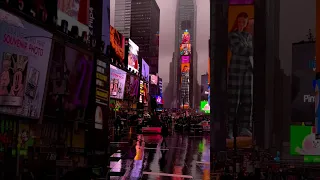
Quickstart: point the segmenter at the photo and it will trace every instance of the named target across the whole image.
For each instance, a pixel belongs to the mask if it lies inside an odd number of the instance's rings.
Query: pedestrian
[[[162,141],[161,146],[162,148],[164,144],[165,147],[167,147],[166,138],[168,135],[168,128],[165,123],[162,123],[161,133],[162,137]]]

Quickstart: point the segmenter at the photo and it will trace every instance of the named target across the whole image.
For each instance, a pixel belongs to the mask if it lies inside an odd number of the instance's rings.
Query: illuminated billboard
[[[290,154],[293,155],[303,155],[316,156],[320,155],[320,148],[319,143],[320,145],[320,140],[316,139],[315,128],[312,126],[294,125],[290,126]]]
[[[186,56],[191,55],[191,44],[180,44],[180,55]]]
[[[138,59],[139,47],[130,39],[129,38],[129,43],[128,60],[128,69],[132,69],[135,72],[139,72],[139,66]]]
[[[190,63],[182,63],[181,66],[181,96],[180,98],[181,102],[181,106],[183,109],[188,108],[189,108],[189,92],[190,86],[189,88],[190,78],[190,74],[189,76],[190,68]]]
[[[123,99],[125,90],[126,74],[126,72],[112,65],[110,65],[110,98],[119,99]]]
[[[150,83],[154,85],[157,85],[158,83],[158,76],[156,75],[151,75],[150,78]]]
[[[185,31],[182,35],[182,44],[190,44],[190,33],[187,31]]]
[[[111,46],[110,51],[110,55],[111,59],[115,60],[117,63],[122,64],[124,65],[125,53],[125,37],[114,28],[115,27],[110,26],[110,44]]]
[[[181,56],[181,63],[190,63],[190,56]]]
[[[210,106],[208,102],[209,101],[204,101],[206,100],[200,102],[200,110],[206,113],[210,113]]]

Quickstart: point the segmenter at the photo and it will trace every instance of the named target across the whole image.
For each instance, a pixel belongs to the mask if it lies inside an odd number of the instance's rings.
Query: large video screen
[[[204,101],[206,100],[200,102],[200,110],[206,113],[210,113],[210,106],[208,102],[209,101]]]
[[[190,44],[190,33],[187,31],[185,31],[182,35],[182,42],[180,43],[185,44]]]
[[[126,72],[112,65],[110,65],[110,98],[119,99],[123,99],[124,95],[125,88],[126,76]]]
[[[156,75],[151,75],[150,79],[150,83],[154,85],[157,85],[158,83],[158,76]]]
[[[313,84],[316,75],[315,66],[315,55],[316,51],[314,41],[309,43],[297,43],[292,45],[292,104],[291,102],[292,109],[291,114],[291,118],[293,122],[314,122],[315,118],[315,92]]]
[[[135,72],[139,72],[139,63],[138,59],[139,47],[130,39],[129,38],[129,43],[128,60],[128,69],[130,68]]]
[[[191,44],[180,44],[180,55],[185,56],[191,55]]]
[[[58,0],[58,10],[57,14],[58,18],[57,22],[59,26],[60,25],[62,20],[66,20],[68,23],[68,30],[71,31],[72,26],[77,26],[79,29],[79,33],[86,32],[89,34],[89,29],[88,24],[89,26],[90,12],[90,0],[72,1],[62,0]]]
[[[144,98],[144,102],[143,100],[144,104],[148,104],[149,100],[149,83],[143,83],[143,89],[144,95],[143,93]]]
[[[126,87],[125,94],[125,98],[128,99],[133,100],[131,101],[136,101],[138,100],[139,90],[139,78],[136,76],[127,74],[126,84],[125,87],[126,85],[125,89]]]
[[[189,76],[190,68],[190,63],[182,63],[181,66],[181,98],[180,96],[181,107],[184,109],[189,108],[189,94],[190,86],[189,88],[190,78],[190,74]]]
[[[181,63],[190,63],[190,56],[181,56]]]
[[[239,133],[244,135],[252,146],[252,135],[251,131],[252,127],[253,85],[252,78],[253,80],[253,70],[254,64],[253,53],[254,17],[254,5],[229,5],[228,22],[229,45],[228,58],[228,79],[227,84],[228,102],[228,128],[228,135],[231,136],[233,132],[232,125],[237,118],[238,114],[241,114],[241,124],[239,125],[239,129],[243,129]],[[226,142],[232,144],[231,140]],[[237,108],[241,111],[236,112]],[[244,62],[247,65],[242,66]],[[242,92],[239,96],[238,92]],[[241,43],[238,43],[240,39]],[[240,57],[239,54],[243,54]],[[239,69],[240,65],[242,69]]]
[[[290,126],[290,154],[293,155],[310,155],[315,156],[320,155],[320,148],[319,143],[320,145],[320,140],[316,140],[315,128],[312,126],[294,125]]]
[[[144,80],[149,81],[149,65],[144,61],[146,60],[142,59],[142,76],[146,79]]]
[[[125,51],[125,37],[114,28],[115,27],[110,26],[110,46],[111,44],[110,51],[110,55],[111,59],[115,60],[118,63],[124,65]]]
[[[0,62],[1,60],[0,67],[1,73],[0,82],[1,86],[0,91],[0,112],[2,113],[22,116],[32,118],[39,118],[41,113],[45,86],[52,41],[52,34],[17,17],[5,11],[0,9],[0,13],[5,17],[11,17],[11,19],[15,19],[17,24],[12,22],[8,23],[5,19],[0,18]],[[24,38],[26,37],[33,37],[31,38]]]
[[[78,114],[78,110],[83,111],[87,106],[91,83],[93,68],[93,58],[89,55],[64,45],[57,42],[54,45],[53,53],[52,62],[50,69],[50,73],[48,87],[48,91],[46,100],[45,111],[45,115],[47,115],[55,117],[57,113],[56,109],[61,108],[61,98],[56,98],[62,95],[63,101],[62,100],[64,111],[69,118],[75,118]]]

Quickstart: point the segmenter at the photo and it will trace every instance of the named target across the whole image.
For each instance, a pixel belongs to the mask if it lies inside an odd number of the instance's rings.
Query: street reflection
[[[136,153],[136,154],[134,158],[133,168],[131,172],[130,179],[137,179],[141,176],[143,164],[144,154],[145,143],[143,135],[138,135],[137,140],[136,147],[135,145]]]

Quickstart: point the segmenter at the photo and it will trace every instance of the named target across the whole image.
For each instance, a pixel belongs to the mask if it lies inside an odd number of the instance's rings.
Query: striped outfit
[[[228,114],[228,118],[229,132],[232,131],[232,127],[234,120],[237,120],[238,126],[240,128],[244,128],[251,129],[250,125],[252,114],[252,65],[250,61],[250,58],[253,54],[252,36],[247,32],[243,32],[235,31],[230,33],[229,34],[229,44],[232,55],[228,71],[228,106],[229,111]]]

